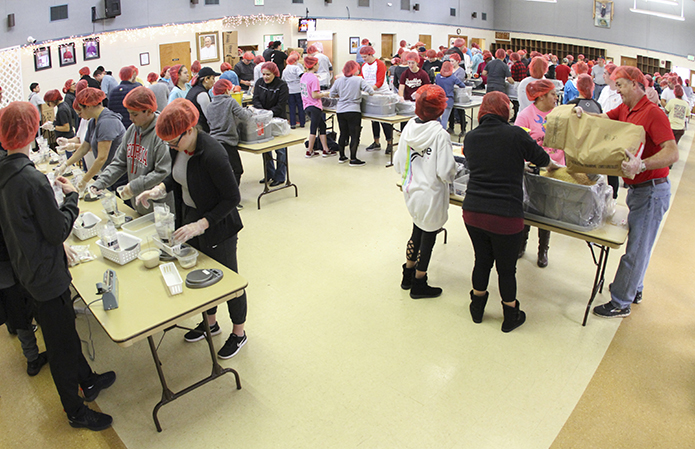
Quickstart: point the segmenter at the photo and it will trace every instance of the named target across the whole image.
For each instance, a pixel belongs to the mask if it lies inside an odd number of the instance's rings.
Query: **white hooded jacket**
[[[398,173],[402,175],[402,188],[407,207],[413,219],[414,224],[424,231],[431,232],[439,230],[446,222],[448,218],[449,200],[449,186],[454,180],[456,168],[449,134],[442,127],[440,122],[436,120],[422,123],[415,117],[409,121],[401,136],[394,159],[394,167]]]

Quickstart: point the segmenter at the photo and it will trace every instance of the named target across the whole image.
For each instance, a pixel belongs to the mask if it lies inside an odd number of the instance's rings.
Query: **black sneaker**
[[[96,400],[101,390],[108,388],[116,381],[116,372],[110,371],[102,374],[96,374],[89,380],[81,385],[81,388],[86,402],[91,402]]]
[[[380,151],[381,149],[381,145],[374,142],[366,148],[366,151],[370,152],[375,151]]]
[[[636,294],[634,300],[633,298],[633,303],[636,304],[640,304],[642,300],[642,292],[640,291],[639,290]]]
[[[110,415],[98,412],[84,406],[84,411],[75,417],[68,416],[70,425],[75,428],[86,428],[93,431],[100,431],[108,428],[112,425],[113,419]]]
[[[261,179],[259,181],[260,184],[264,184],[266,182],[265,178]],[[272,179],[269,179],[268,181],[269,183],[272,182]]]
[[[348,162],[349,159],[347,157],[343,156],[341,156],[340,158],[339,156],[338,162],[341,164]]]
[[[187,332],[184,336],[185,341],[190,342],[196,342],[201,340],[205,338],[204,331],[204,325],[202,321],[194,329]],[[216,321],[216,323],[210,326],[211,336],[219,335],[222,332],[219,325]]]
[[[354,160],[350,160],[349,165],[354,167],[355,166],[361,166],[365,165],[365,162],[361,160],[357,159],[352,159]]]
[[[27,363],[27,374],[32,377],[37,375],[41,370],[41,369],[48,361],[46,352],[41,352],[38,356],[36,360]]]
[[[385,154],[391,154],[393,150],[393,146],[392,144],[388,144],[385,150]]]
[[[223,346],[218,352],[218,357],[222,359],[228,359],[232,357],[237,354],[240,349],[247,343],[247,337],[244,331],[244,335],[240,337],[232,333],[226,342]]]
[[[593,313],[598,316],[606,318],[626,317],[630,315],[631,311],[629,306],[623,309],[621,309],[615,306],[610,302],[599,306],[598,306],[593,309]]]

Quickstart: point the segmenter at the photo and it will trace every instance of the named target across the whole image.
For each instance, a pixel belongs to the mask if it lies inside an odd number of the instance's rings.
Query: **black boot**
[[[549,245],[550,231],[539,229],[539,241],[538,254],[537,265],[542,268],[546,267],[548,264],[548,253]]]
[[[485,296],[479,296],[475,295],[473,290],[471,290],[470,293],[471,300],[470,309],[471,316],[474,323],[481,323],[482,321],[484,310],[489,296],[489,292],[485,292]]]
[[[411,268],[407,268],[405,263],[402,267],[403,269],[403,276],[401,284],[401,288],[405,290],[411,289],[415,272],[415,267]]]
[[[507,333],[513,330],[522,325],[525,321],[526,316],[524,312],[519,309],[519,301],[517,300],[514,307],[508,306],[502,303],[503,307],[504,320],[501,328],[502,332]]]
[[[413,299],[432,298],[440,296],[442,292],[442,288],[432,287],[427,284],[427,274],[422,278],[418,278],[414,276],[412,279],[412,285],[410,293],[410,297]]]
[[[526,225],[528,226],[524,226],[523,235],[523,239],[518,255],[518,259],[520,259],[524,255],[526,248],[530,230],[530,226]]]

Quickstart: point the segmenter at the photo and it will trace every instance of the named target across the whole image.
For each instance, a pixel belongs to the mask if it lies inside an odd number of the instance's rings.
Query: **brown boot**
[[[539,229],[539,239],[538,254],[537,265],[542,268],[546,267],[548,264],[548,253],[549,245],[550,231]]]

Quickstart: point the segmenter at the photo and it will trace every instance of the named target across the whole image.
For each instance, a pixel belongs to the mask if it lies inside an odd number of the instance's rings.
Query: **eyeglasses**
[[[187,131],[184,131],[173,144],[171,141],[167,142],[170,148],[177,149],[179,149],[178,148],[180,141]]]

